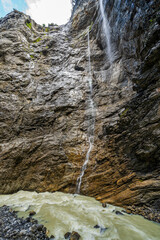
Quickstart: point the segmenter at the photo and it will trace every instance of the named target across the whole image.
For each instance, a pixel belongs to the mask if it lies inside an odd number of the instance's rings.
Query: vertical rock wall
[[[15,11],[0,20],[1,31],[0,36],[0,118],[1,122],[0,127],[0,193],[11,193],[19,190],[54,191],[75,192],[75,186],[89,146],[87,132],[90,116],[87,111],[88,91],[88,64],[87,33],[90,28],[91,42],[91,57],[93,81],[93,97],[96,108],[95,141],[88,166],[83,179],[81,192],[107,202],[123,206],[133,205],[142,206],[148,205],[157,209],[160,193],[159,173],[160,169],[159,161],[160,147],[159,133],[160,129],[160,88],[159,77],[160,73],[159,42],[160,37],[159,1],[129,1],[119,0],[111,1],[107,0],[105,8],[111,28],[111,41],[115,56],[114,63],[110,65],[105,54],[105,43],[102,31],[102,19],[99,12],[99,1],[79,1],[70,23],[66,26],[55,26],[45,29],[38,25],[27,16],[19,12]]]

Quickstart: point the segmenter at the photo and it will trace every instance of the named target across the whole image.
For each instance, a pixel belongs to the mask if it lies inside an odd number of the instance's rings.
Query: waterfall
[[[80,175],[77,180],[76,189],[76,193],[79,194],[80,192],[81,185],[83,176],[84,176],[85,171],[90,158],[90,154],[92,150],[94,142],[94,135],[95,117],[95,111],[94,102],[92,97],[93,93],[92,79],[91,64],[91,59],[90,54],[91,56],[90,47],[90,38],[89,29],[88,31],[88,60],[89,64],[88,69],[88,73],[89,77],[88,78],[89,84],[89,88],[88,105],[89,118],[88,135],[89,147],[87,152],[85,161],[82,167]]]
[[[113,61],[114,60],[112,48],[111,43],[111,38],[109,20],[108,22],[107,14],[105,12],[104,3],[103,5],[103,0],[99,0],[100,10],[102,18],[102,25],[105,36],[106,46],[106,54],[108,57],[108,59],[110,63],[111,65]]]

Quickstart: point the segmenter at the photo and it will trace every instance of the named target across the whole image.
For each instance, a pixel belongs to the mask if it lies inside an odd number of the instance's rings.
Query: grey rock
[[[12,193],[21,189],[40,192],[47,191],[63,191],[73,193],[75,192],[77,178],[81,170],[88,148],[88,128],[91,124],[92,119],[88,105],[89,98],[88,67],[88,42],[87,38],[88,28],[90,28],[91,59],[93,87],[93,98],[96,110],[94,146],[90,156],[90,161],[82,182],[81,194],[92,196],[105,202],[125,207],[135,205],[145,205],[149,203],[154,208],[159,197],[160,149],[159,129],[160,113],[159,103],[160,99],[159,37],[160,27],[158,19],[159,13],[158,1],[120,1],[107,1],[106,10],[111,27],[111,41],[115,56],[114,63],[110,64],[105,54],[105,43],[101,19],[99,15],[97,2],[93,0],[79,0],[74,8],[71,21],[65,26],[50,26],[50,32],[46,35],[42,26],[38,25],[28,16],[18,11],[13,11],[0,20],[0,160],[0,193]],[[84,71],[78,71],[74,68],[77,64]],[[31,22],[31,29],[26,25]]]

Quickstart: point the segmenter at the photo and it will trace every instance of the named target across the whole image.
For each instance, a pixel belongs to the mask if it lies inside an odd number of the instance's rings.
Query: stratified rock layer
[[[82,181],[81,193],[95,197],[99,200],[122,206],[135,205],[140,207],[147,205],[158,210],[160,193],[160,103],[160,59],[159,55],[160,23],[159,1],[107,1],[106,10],[110,24],[112,48],[116,57],[111,67],[105,54],[105,42],[101,27],[102,20],[99,13],[99,6],[98,1],[80,1],[73,15],[71,23],[66,26],[51,26],[48,30],[38,25],[27,16],[17,11],[13,11],[0,21],[0,151],[0,193],[11,193],[19,190],[54,191],[75,192],[76,180],[79,175],[89,146],[87,130],[90,123],[90,114],[87,109],[89,97],[88,66],[88,51],[87,34],[89,28],[90,32],[91,57],[93,81],[93,98],[96,109],[96,114],[94,148],[91,154],[89,164]]]

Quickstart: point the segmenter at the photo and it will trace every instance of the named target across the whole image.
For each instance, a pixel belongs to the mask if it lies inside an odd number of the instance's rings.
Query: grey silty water
[[[111,40],[110,27],[109,22],[107,17],[107,13],[105,13],[105,10],[103,0],[99,0],[100,10],[102,18],[102,25],[105,36],[106,46],[107,44],[106,50],[106,54],[108,57],[109,62],[112,63],[114,59],[113,58],[113,53],[111,44]]]
[[[88,109],[90,116],[88,131],[88,137],[89,147],[87,152],[85,161],[82,167],[80,175],[77,180],[76,191],[77,194],[81,193],[80,192],[80,191],[82,180],[83,177],[89,161],[90,159],[90,154],[92,150],[94,142],[94,136],[95,118],[95,111],[94,102],[92,97],[93,93],[92,77],[91,66],[91,61],[90,42],[90,38],[89,29],[88,31],[88,60],[89,64],[88,68],[88,72],[89,78],[88,76],[89,86]]]

